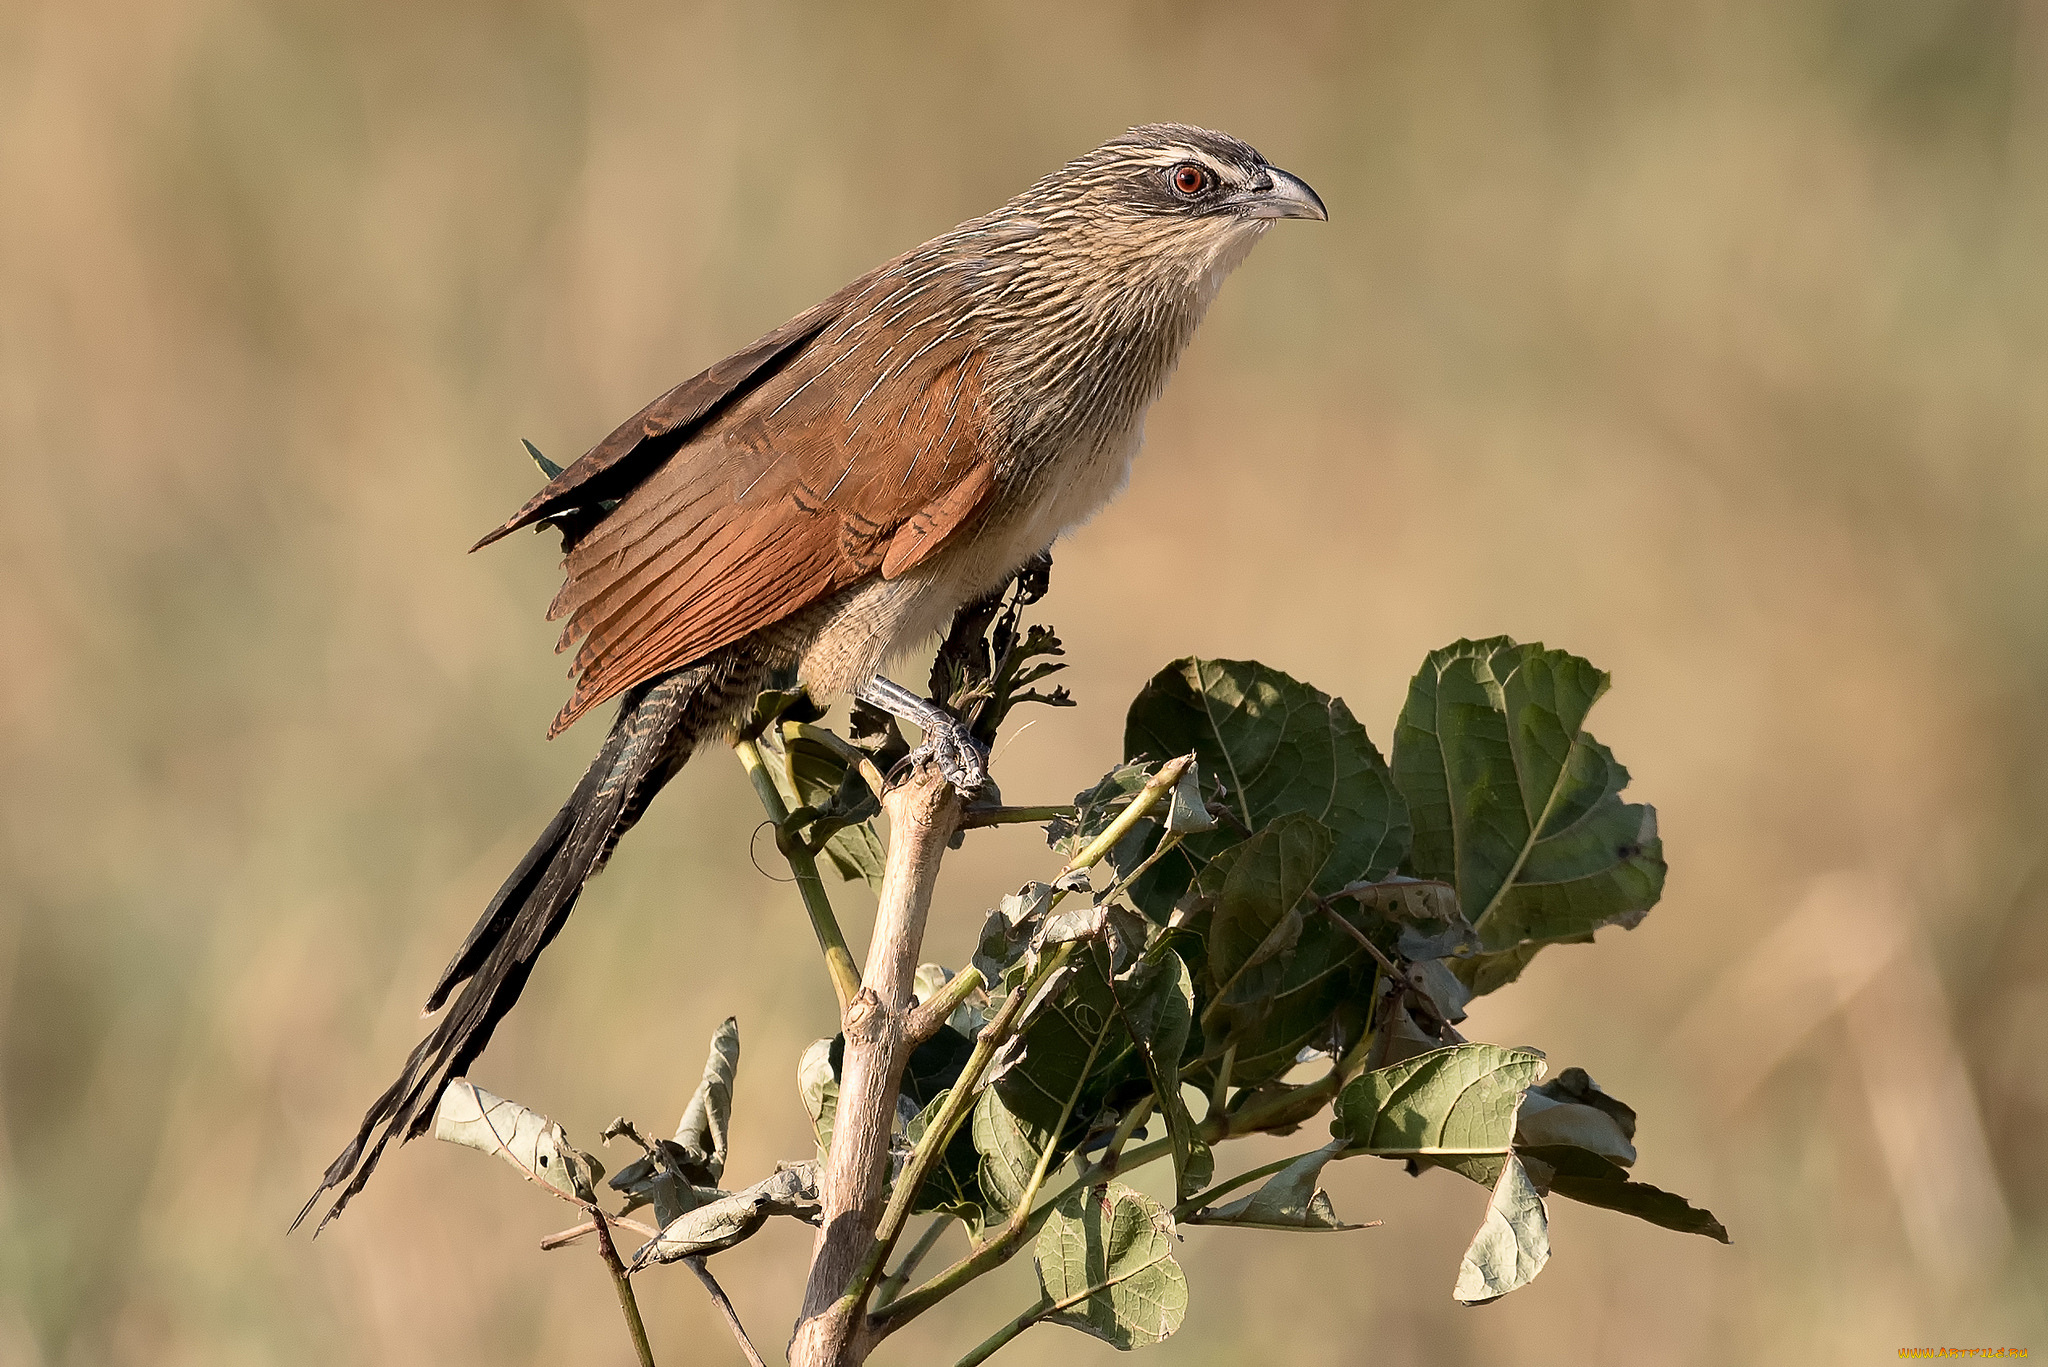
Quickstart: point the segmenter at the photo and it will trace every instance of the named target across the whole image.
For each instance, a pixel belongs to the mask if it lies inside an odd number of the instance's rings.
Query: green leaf
[[[691,1158],[685,1170],[693,1183],[714,1186],[721,1180],[727,1157],[733,1090],[740,1050],[736,1018],[729,1017],[713,1033],[700,1083],[682,1117],[673,1139]]]
[[[1225,826],[1189,838],[1136,883],[1132,897],[1149,915],[1162,920],[1205,863],[1243,837],[1290,813],[1313,817],[1332,833],[1333,849],[1315,890],[1329,894],[1348,882],[1381,879],[1393,871],[1407,852],[1409,825],[1406,807],[1382,758],[1344,703],[1257,662],[1187,659],[1173,663],[1150,681],[1130,706],[1125,733],[1125,757],[1164,757],[1193,751],[1206,778],[1226,785],[1225,803],[1242,829]]]
[[[912,1206],[913,1214],[940,1210],[960,1218],[973,1233],[982,1227],[986,1202],[978,1177],[980,1156],[976,1150],[970,1124],[957,1128],[938,1162],[932,1169]],[[905,1128],[904,1139],[913,1146],[921,1142],[946,1101],[950,1090],[940,1092]]]
[[[1026,1121],[1011,1111],[995,1088],[985,1088],[977,1099],[971,1120],[972,1144],[979,1156],[977,1177],[983,1205],[991,1223],[1009,1218],[1021,1202],[1045,1144],[1051,1141],[1047,1130]]]
[[[1511,1155],[1502,1166],[1481,1226],[1464,1255],[1453,1296],[1466,1305],[1485,1304],[1527,1284],[1540,1272],[1550,1256],[1546,1213],[1541,1196],[1520,1161]]]
[[[1413,681],[1394,738],[1393,771],[1415,826],[1408,867],[1419,876],[1451,881],[1486,953],[1460,966],[1460,977],[1480,992],[1513,979],[1540,945],[1586,939],[1601,925],[1636,925],[1661,894],[1665,870],[1653,809],[1619,798],[1630,777],[1610,752],[1582,730],[1586,714],[1608,685],[1608,676],[1576,656],[1500,637],[1456,643],[1431,655]]]
[[[1703,1235],[1725,1244],[1731,1242],[1725,1227],[1708,1211],[1691,1206],[1683,1197],[1632,1179],[1620,1166],[1584,1149],[1571,1146],[1541,1146],[1519,1150],[1534,1177],[1550,1192],[1587,1204],[1629,1214],[1673,1231]]]
[[[1126,1028],[1132,1036],[1172,1143],[1177,1200],[1182,1200],[1205,1187],[1213,1177],[1214,1165],[1209,1146],[1203,1141],[1181,1093],[1180,1061],[1193,1025],[1194,1000],[1192,980],[1185,963],[1169,948],[1155,962],[1139,965],[1130,975],[1111,979],[1110,986]]]
[[[1100,1097],[1129,1071],[1136,1045],[1118,1018],[1117,1002],[1108,982],[1110,951],[1099,940],[1078,947],[1057,989],[1044,1004],[1033,1009],[1021,1032],[1022,1053],[995,1078],[994,1086],[1010,1110],[1044,1130],[1056,1128],[1072,1097],[1074,1121],[1091,1119]]]
[[[814,846],[820,834],[826,836],[821,852],[845,881],[865,880],[873,890],[880,891],[886,853],[871,821],[880,811],[879,803],[857,767],[850,766],[831,748],[800,736],[787,739],[784,744],[796,807],[809,807],[820,813],[808,836]]]
[[[1341,1137],[1330,1144],[1302,1156],[1267,1180],[1257,1191],[1237,1201],[1201,1211],[1186,1223],[1298,1231],[1332,1232],[1361,1228],[1339,1221],[1326,1193],[1318,1185],[1321,1170],[1328,1162],[1342,1155],[1347,1141]]]
[[[1074,799],[1076,811],[1074,818],[1057,818],[1046,825],[1048,844],[1060,859],[1070,860],[1099,836],[1115,821],[1157,769],[1160,761],[1148,760],[1119,765]],[[1121,869],[1135,866],[1159,830],[1158,823],[1147,820],[1139,822],[1111,855],[1112,866]]]
[[[1035,1251],[1042,1294],[1052,1307],[1044,1318],[1080,1329],[1123,1350],[1164,1340],[1180,1327],[1187,1309],[1187,1280],[1172,1255],[1174,1223],[1169,1212],[1149,1198],[1121,1184],[1079,1189],[1060,1203],[1041,1231]]]
[[[1226,994],[1246,970],[1292,947],[1302,933],[1301,899],[1316,882],[1330,858],[1334,840],[1330,832],[1312,817],[1291,813],[1278,819],[1235,849],[1208,924],[1208,967],[1218,995]]]
[[[1289,892],[1316,877],[1312,868],[1303,879],[1301,855],[1313,860],[1317,843],[1312,819],[1296,815],[1282,818],[1256,837],[1224,852],[1204,868],[1190,897],[1183,899],[1187,928],[1204,936],[1210,952],[1197,958],[1206,989],[1202,1018],[1206,1056],[1217,1058],[1228,1045],[1237,1047],[1232,1079],[1243,1085],[1256,1085],[1288,1072],[1304,1046],[1328,1047],[1334,1035],[1332,1017],[1357,1001],[1371,980],[1372,967],[1357,939],[1324,914],[1310,914],[1300,905],[1288,906],[1267,934],[1294,942],[1277,954],[1243,953],[1243,947]],[[1241,956],[1250,961],[1225,978]],[[1226,901],[1233,894],[1240,899],[1226,914]]]
[[[593,1157],[571,1147],[561,1125],[517,1103],[493,1095],[460,1077],[449,1082],[436,1108],[432,1137],[495,1155],[528,1177],[582,1201],[595,1200],[593,1186],[604,1170]]]
[[[800,1055],[797,1074],[800,1095],[812,1123],[817,1144],[821,1153],[829,1148],[839,1087],[837,1071],[833,1063],[834,1037],[815,1040]]]
[[[1439,1049],[1357,1077],[1338,1096],[1331,1132],[1346,1140],[1352,1151],[1392,1157],[1507,1153],[1513,1140],[1519,1104],[1524,1091],[1546,1066],[1538,1053],[1468,1042]]]

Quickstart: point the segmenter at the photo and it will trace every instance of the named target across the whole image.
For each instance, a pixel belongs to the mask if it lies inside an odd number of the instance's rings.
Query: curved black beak
[[[1270,188],[1253,192],[1244,199],[1241,210],[1251,217],[1267,219],[1297,218],[1327,221],[1328,215],[1322,200],[1308,184],[1290,173],[1276,167],[1267,167],[1266,171],[1271,180]]]

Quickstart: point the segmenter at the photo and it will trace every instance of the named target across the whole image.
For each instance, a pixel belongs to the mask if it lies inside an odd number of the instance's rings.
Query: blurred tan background
[[[1328,1174],[1339,1211],[1382,1228],[1330,1237],[1188,1231],[1193,1311],[1157,1363],[1868,1363],[1915,1344],[2048,1346],[2048,778],[2048,5],[1964,0],[1373,5],[314,4],[311,0],[15,1],[0,9],[0,1360],[10,1364],[630,1362],[597,1260],[534,1247],[570,1213],[472,1152],[413,1144],[318,1243],[283,1232],[319,1172],[417,1037],[416,1003],[483,901],[582,768],[603,723],[541,740],[566,686],[542,612],[557,580],[550,538],[463,551],[538,484],[519,437],[566,461],[664,387],[1129,123],[1167,117],[1231,129],[1321,190],[1332,222],[1281,226],[1230,284],[1158,409],[1129,495],[1060,550],[1052,599],[1082,703],[1009,738],[996,770],[1012,800],[1064,799],[1114,759],[1125,702],[1174,655],[1257,656],[1346,697],[1382,745],[1420,657],[1457,636],[1504,632],[1585,653],[1617,680],[1593,722],[1659,809],[1672,868],[1665,902],[1639,930],[1556,951],[1476,1014],[1470,1032],[1581,1065],[1642,1112],[1640,1175],[1714,1209],[1732,1249],[1556,1202],[1551,1268],[1501,1305],[1466,1311],[1448,1293],[1484,1193],[1360,1160]],[[736,1011],[744,1038],[733,1176],[747,1181],[808,1144],[792,1066],[832,1013],[793,894],[748,862],[754,803],[736,765],[713,754],[672,786],[592,891],[474,1076],[555,1115],[586,1145],[615,1113],[671,1127],[716,1020]],[[979,834],[949,868],[928,955],[958,963],[992,897],[1049,864],[1030,831]],[[717,1264],[765,1348],[787,1333],[808,1232],[785,1223]],[[895,1362],[951,1361],[1031,1296],[1023,1261],[892,1342]],[[642,1280],[662,1362],[738,1361],[695,1281],[676,1269]],[[1107,1345],[1041,1326],[1000,1360],[1107,1363]]]

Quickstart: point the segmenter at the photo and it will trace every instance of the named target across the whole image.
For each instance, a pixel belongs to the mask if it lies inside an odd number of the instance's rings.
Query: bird
[[[954,717],[879,672],[1099,510],[1126,485],[1147,413],[1222,283],[1275,221],[1328,218],[1317,192],[1237,138],[1180,123],[1135,126],[1041,178],[1006,203],[899,256],[657,398],[553,478],[473,550],[529,526],[561,533],[565,579],[550,608],[576,681],[548,736],[614,697],[619,711],[583,778],[503,884],[432,988],[423,1015],[447,1008],[333,1162],[292,1227],[339,1186],[317,1234],[366,1184],[388,1144],[424,1133],[447,1081],[465,1074],[616,843],[697,748],[734,735],[771,679],[793,670],[813,697],[852,694],[920,727],[927,756],[969,797],[985,783],[987,757]]]

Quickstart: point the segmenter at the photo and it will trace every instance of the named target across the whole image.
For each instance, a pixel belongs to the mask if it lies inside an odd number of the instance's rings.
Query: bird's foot
[[[970,735],[965,726],[948,718],[948,725],[927,732],[925,740],[900,762],[896,769],[906,771],[923,762],[933,762],[964,798],[972,799],[988,785],[988,756],[981,744]]]
[[[860,698],[894,716],[920,727],[925,739],[890,771],[891,782],[920,763],[933,762],[964,798],[972,799],[989,786],[988,753],[966,725],[934,703],[879,675],[857,690]]]

